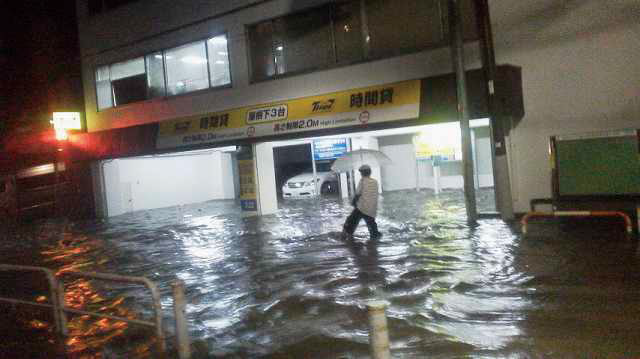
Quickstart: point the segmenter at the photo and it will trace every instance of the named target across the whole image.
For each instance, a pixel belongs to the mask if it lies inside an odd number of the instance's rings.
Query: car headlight
[[[306,182],[305,181],[304,186],[307,187],[313,186],[313,181],[307,181],[309,182]]]

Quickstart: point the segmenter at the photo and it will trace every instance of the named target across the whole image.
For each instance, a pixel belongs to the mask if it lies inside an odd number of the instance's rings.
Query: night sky
[[[19,129],[37,131],[50,126],[48,122],[53,111],[83,111],[80,63],[74,0],[8,0],[3,2],[2,17],[2,35],[0,42],[0,137],[8,135]]]

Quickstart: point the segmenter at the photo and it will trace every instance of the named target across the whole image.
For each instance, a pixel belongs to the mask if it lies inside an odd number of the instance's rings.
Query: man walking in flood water
[[[382,235],[378,230],[375,218],[377,214],[378,198],[378,183],[375,179],[371,178],[371,167],[365,164],[360,167],[359,171],[362,177],[357,187],[355,196],[352,202],[355,208],[345,221],[342,233],[342,239],[351,238],[361,219],[364,218],[370,234],[370,239],[374,240],[380,238]]]

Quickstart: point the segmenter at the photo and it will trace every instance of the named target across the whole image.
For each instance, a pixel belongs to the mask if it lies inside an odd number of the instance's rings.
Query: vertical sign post
[[[238,173],[240,180],[240,198],[242,211],[248,214],[257,214],[258,209],[257,202],[257,193],[255,163],[253,153],[252,146],[242,146],[241,150],[238,154]]]

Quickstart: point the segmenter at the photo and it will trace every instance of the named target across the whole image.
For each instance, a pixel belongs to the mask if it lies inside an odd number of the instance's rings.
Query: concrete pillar
[[[231,155],[232,169],[232,174],[234,190],[234,198],[240,198],[240,177],[238,171],[238,160],[237,153],[232,153]]]
[[[104,176],[103,175],[102,161],[95,161],[90,164],[91,169],[93,190],[94,200],[94,206],[96,210],[96,218],[107,218],[107,202],[105,190]]]
[[[253,145],[253,149],[256,171],[256,190],[258,215],[267,215],[276,213],[278,209],[277,204],[277,194],[276,187],[275,170],[273,154],[273,143],[259,143]]]
[[[110,217],[119,215],[125,213],[125,207],[123,203],[123,189],[121,183],[119,161],[117,160],[100,161],[100,171],[102,174],[104,186],[104,198],[106,202],[103,208],[106,208],[105,217]]]
[[[513,202],[511,190],[510,172],[507,153],[506,149],[495,148],[495,155],[493,164],[494,168],[494,185],[496,197],[496,207],[501,215],[501,218],[507,221],[514,220],[515,216],[513,206]],[[499,142],[495,142],[495,146],[504,146],[506,147],[509,142],[508,137],[505,137],[505,141],[501,143]]]
[[[348,198],[349,196],[349,191],[348,186],[347,175],[344,173],[339,173],[340,189],[340,193],[342,198]]]

